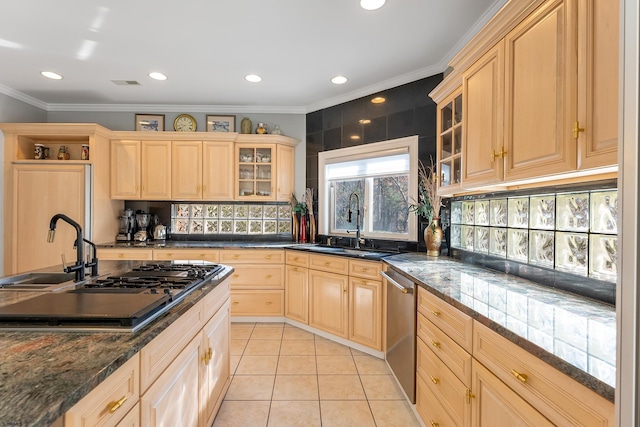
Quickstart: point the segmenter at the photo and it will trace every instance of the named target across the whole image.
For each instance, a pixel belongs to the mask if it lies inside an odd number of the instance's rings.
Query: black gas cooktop
[[[168,263],[145,264],[120,275],[91,281],[79,288],[70,292],[45,294],[0,308],[0,329],[39,330],[55,329],[81,331],[88,330],[103,330],[132,332],[139,329],[181,301],[191,292],[209,281],[222,270],[224,266],[205,262],[189,263]]]

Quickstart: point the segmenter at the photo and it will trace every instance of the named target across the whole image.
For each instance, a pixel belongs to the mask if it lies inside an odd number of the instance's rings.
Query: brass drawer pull
[[[265,279],[270,279],[274,276],[270,274],[268,275],[267,276],[266,274]]]
[[[511,372],[515,377],[516,378],[523,383],[526,383],[528,378],[529,377],[525,374],[522,374],[512,369]]]
[[[439,379],[432,376],[430,376],[431,381],[435,384],[437,384],[441,381]]]
[[[236,301],[231,304],[235,305],[238,305],[239,303],[240,302]]]
[[[123,396],[123,397],[118,400],[118,401],[110,403],[109,406],[108,411],[109,409],[109,413],[113,413],[119,409],[126,401],[127,400],[127,396]]]
[[[270,301],[268,301],[264,303],[267,305],[271,305],[274,303]]]
[[[437,317],[440,317],[441,313],[437,311],[431,311],[432,314]]]
[[[433,341],[432,342],[432,346],[436,348],[440,348],[441,344],[439,342]]]
[[[439,423],[432,420],[430,420],[430,423],[431,427],[439,427]]]

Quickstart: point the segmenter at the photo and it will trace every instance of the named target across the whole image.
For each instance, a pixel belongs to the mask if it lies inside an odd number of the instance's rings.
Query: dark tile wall
[[[317,198],[318,178],[318,152],[331,150],[415,135],[419,136],[419,157],[425,164],[429,164],[429,157],[433,156],[435,162],[436,146],[436,105],[428,95],[443,79],[443,74],[436,75],[321,110],[306,114],[306,139],[307,143],[306,176],[306,187],[314,189],[314,193]],[[386,101],[381,104],[372,104],[371,99],[378,96],[384,97]],[[359,124],[360,119],[370,119],[370,124]],[[359,139],[351,139],[352,135],[358,135]],[[420,224],[421,231],[427,224]],[[422,248],[425,243],[419,242]]]

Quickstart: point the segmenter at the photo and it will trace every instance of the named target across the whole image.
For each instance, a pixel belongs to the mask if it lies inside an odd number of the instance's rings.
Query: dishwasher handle
[[[414,290],[413,287],[407,287],[401,284],[395,280],[386,273],[383,270],[379,273],[390,283],[399,289],[400,289],[403,294],[413,294]]]

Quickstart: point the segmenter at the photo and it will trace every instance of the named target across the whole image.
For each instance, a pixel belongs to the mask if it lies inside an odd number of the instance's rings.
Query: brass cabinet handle
[[[430,376],[431,381],[435,384],[437,384],[441,381],[439,379],[432,376]]]
[[[504,159],[505,155],[506,157],[507,151],[503,149],[505,148],[503,147],[501,147],[499,152],[497,152],[494,150],[492,150],[492,152],[490,156],[491,158],[491,162],[492,162],[497,158]]]
[[[466,395],[467,403],[470,404],[472,398],[475,398],[475,394],[471,393],[471,390],[467,388],[466,391]]]
[[[231,304],[235,305],[238,305],[239,303],[240,302],[236,301]]]
[[[343,287],[343,293],[347,293],[347,288],[346,287],[347,286]]]
[[[204,362],[207,366],[212,357],[212,349],[210,346],[207,351],[205,353],[203,359]]]
[[[325,266],[328,266],[326,267],[330,266],[330,262],[325,262],[325,264],[324,262]]]
[[[127,400],[127,396],[124,396],[115,402],[111,402],[108,409],[109,411],[109,413],[113,413],[119,409],[126,401]]]
[[[516,378],[523,383],[526,383],[528,378],[529,377],[525,374],[522,374],[512,369],[511,372],[515,377]]]
[[[432,314],[437,317],[441,317],[440,316],[441,313],[437,311],[431,311]]]
[[[574,124],[572,131],[573,133],[573,138],[576,139],[579,137],[579,133],[585,131],[585,129],[579,127],[579,121],[575,121]]]
[[[268,305],[272,305],[274,303],[270,301],[268,301],[264,304]]]
[[[273,277],[270,273],[269,275],[267,275],[266,274],[265,279],[271,279]]]
[[[437,347],[435,348],[440,348],[441,344],[439,342],[433,341],[432,342],[432,346]]]
[[[430,423],[431,427],[439,427],[439,423],[432,420],[430,420]]]

